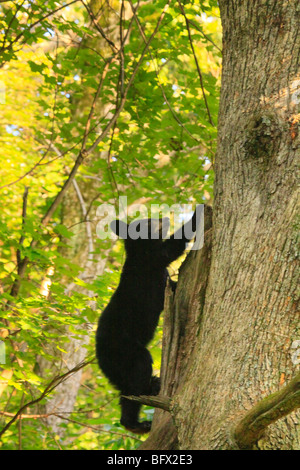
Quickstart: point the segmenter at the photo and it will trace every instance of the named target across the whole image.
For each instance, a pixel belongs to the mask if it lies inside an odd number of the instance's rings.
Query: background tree
[[[64,257],[81,267],[82,271],[79,276],[82,286],[67,278],[62,278],[66,293],[70,296],[76,291],[93,298],[95,294],[87,285],[103,273],[105,265],[105,252],[95,257],[96,232],[92,225],[96,215],[96,207],[92,204],[99,196],[100,177],[82,174],[75,177],[72,185],[64,196],[60,218],[63,226],[72,228],[73,234],[69,241],[62,238],[66,244],[61,250]],[[122,41],[119,37],[119,7],[115,8],[115,2],[104,2],[97,0],[92,0],[86,5],[86,9],[82,13],[82,20],[90,27],[94,34],[82,38],[81,42],[73,40],[72,44],[68,44],[69,49],[76,55],[82,47],[85,51],[92,49],[97,53],[108,58],[111,51],[105,38],[99,35],[96,26],[99,20],[105,34],[109,34],[119,49]],[[65,428],[60,425],[64,419],[58,417],[61,411],[71,413],[75,404],[82,377],[82,368],[57,387],[52,397],[47,402],[43,413],[50,415],[45,420],[53,432],[59,435],[65,432]],[[55,360],[50,361],[41,356],[38,361],[38,365],[41,372],[51,369],[51,375],[58,375],[69,370],[86,359],[89,336],[83,335],[79,338],[72,335],[67,326],[64,331],[69,339],[62,345],[61,360],[58,360],[57,351],[50,345],[50,352]],[[93,101],[93,89],[85,87],[82,94],[71,101],[71,119],[76,123],[78,118],[90,112]],[[90,76],[100,79],[100,71],[91,70],[91,64],[88,58],[80,66],[77,72],[81,81],[88,80]],[[100,102],[95,102],[94,113],[99,122],[113,106],[113,102],[105,104],[104,109]],[[98,152],[94,151],[92,158],[94,162],[101,158],[107,158],[107,152]],[[60,51],[60,45],[66,44],[65,35],[57,32],[58,43],[56,47]],[[97,307],[95,300],[91,300],[88,304],[92,311]],[[92,330],[92,325],[87,319],[86,326],[87,330]],[[72,19],[78,18],[78,12],[73,12]],[[60,151],[53,145],[54,150],[60,158]],[[64,60],[60,57],[58,53],[58,60]]]
[[[297,259],[299,192],[297,187],[296,168],[299,152],[299,35],[296,27],[299,10],[296,3],[280,1],[263,2],[219,0],[223,31],[223,65],[217,154],[215,161],[215,199],[211,229],[208,215],[205,247],[200,253],[190,255],[181,270],[175,298],[169,293],[166,300],[163,358],[163,393],[166,397],[161,404],[171,412],[158,411],[153,432],[141,448],[171,449],[177,446],[181,449],[299,449],[299,431],[298,427],[300,398],[300,378],[293,348],[299,338],[299,316],[297,290],[299,283],[299,265]]]

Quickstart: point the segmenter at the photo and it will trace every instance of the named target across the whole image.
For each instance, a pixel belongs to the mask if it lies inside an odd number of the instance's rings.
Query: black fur
[[[167,233],[169,226],[169,219],[145,219],[128,225],[117,220],[112,223],[111,227],[116,234],[122,238],[128,236],[125,240],[126,260],[123,268],[119,285],[101,316],[99,320],[96,336],[96,353],[100,367],[111,383],[124,395],[154,395],[159,393],[159,378],[152,376],[152,358],[146,347],[154,334],[160,314],[163,309],[165,288],[168,275],[167,266],[181,255],[196,229],[196,210],[192,219],[168,239],[163,240]],[[121,397],[121,423],[125,428],[137,433],[149,432],[151,425],[150,421],[139,422],[138,417],[141,404]],[[132,229],[140,229],[141,238],[130,239]],[[145,235],[149,235],[151,228],[154,228],[156,239],[145,239]],[[190,231],[186,237],[183,229]]]

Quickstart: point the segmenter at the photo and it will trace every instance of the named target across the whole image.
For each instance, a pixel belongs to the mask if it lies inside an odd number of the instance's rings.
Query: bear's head
[[[165,217],[160,219],[146,219],[136,220],[128,224],[119,220],[112,221],[110,225],[112,231],[118,236],[124,240],[125,244],[126,254],[141,260],[151,257],[154,258],[161,253],[163,243],[163,239],[167,236],[170,225],[170,221],[168,217]]]

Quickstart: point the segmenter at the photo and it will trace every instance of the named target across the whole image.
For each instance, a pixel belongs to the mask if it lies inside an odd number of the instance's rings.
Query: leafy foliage
[[[108,301],[117,283],[124,255],[122,245],[108,240],[95,240],[94,256],[107,259],[104,274],[87,282],[80,277],[84,267],[72,256],[79,223],[65,225],[63,199],[68,194],[64,184],[69,177],[78,183],[91,212],[104,201],[115,204],[120,196],[127,196],[129,205],[141,200],[149,204],[201,202],[212,198],[214,156],[215,152],[221,56],[220,43],[221,36],[217,2],[213,0],[182,2],[159,0],[139,3],[110,1],[110,8],[101,0],[63,2],[18,0],[1,3],[0,15],[0,108],[0,205],[0,285],[1,303],[0,336],[6,352],[6,363],[2,365],[0,386],[2,449],[22,448],[129,449],[139,446],[140,440],[119,426],[118,397],[94,363],[84,368],[82,384],[73,413],[64,415],[64,437],[54,435],[43,418],[43,406],[51,394],[39,399],[54,376],[52,369],[39,370],[37,358],[43,356],[51,363],[67,354],[64,346],[75,338],[90,337],[85,346],[88,359],[94,356],[94,330],[99,312]],[[162,331],[160,327],[152,346],[155,368],[158,373]],[[10,425],[10,421],[25,403],[39,400],[21,413],[21,419]],[[75,287],[71,293],[66,287],[72,283]],[[97,308],[91,307],[91,299],[96,302]],[[83,219],[78,206],[78,220]],[[145,412],[152,414],[153,410],[145,408]],[[41,416],[35,420],[29,414]],[[95,215],[93,231],[98,220]],[[79,243],[77,251],[84,249]]]

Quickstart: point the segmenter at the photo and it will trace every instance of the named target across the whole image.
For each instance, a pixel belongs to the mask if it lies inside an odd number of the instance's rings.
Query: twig
[[[112,58],[110,59],[112,60],[107,61],[103,69],[100,81],[98,87],[94,96],[93,102],[91,107],[85,128],[84,135],[82,143],[81,151],[85,151],[86,147],[87,138],[89,134],[91,121],[94,113],[96,102],[99,96],[103,86],[104,81],[108,71],[110,65],[116,57]]]
[[[94,249],[92,232],[90,220],[87,220],[87,211],[85,203],[78,184],[75,178],[73,181],[73,185],[79,201],[81,206],[82,212],[84,219],[86,222],[86,231],[88,242],[88,247],[89,245],[88,251],[89,261],[93,259],[93,255]]]
[[[132,27],[133,21],[133,17],[125,35],[120,42],[120,49],[115,51],[114,55],[106,61],[98,87],[96,91],[87,121],[81,150],[84,151],[86,147],[87,138],[90,131],[90,125],[95,109],[95,105],[98,98],[102,89],[103,85],[105,79],[110,65],[117,60],[117,57],[120,53],[121,59],[119,60],[123,61],[123,68],[124,66],[124,59],[122,59],[124,47]]]
[[[1,186],[0,185],[0,189],[2,189],[6,187],[8,187],[17,183],[23,179],[35,170],[35,168],[37,168],[45,157],[45,156],[46,155],[42,156],[40,160],[29,170],[23,175],[17,179],[9,183],[5,184]]]
[[[6,40],[7,37],[11,26],[17,15],[17,14],[22,7],[26,0],[23,0],[18,6],[17,4],[16,10],[9,23],[6,30],[2,43],[2,49],[5,46]]]
[[[22,223],[21,234],[19,242],[19,248],[18,248],[16,253],[17,259],[17,264],[18,270],[21,263],[21,252],[20,248],[22,247],[25,237],[25,228],[27,209],[27,204],[29,187],[25,187],[23,196],[22,215]]]
[[[169,0],[164,7],[153,32],[146,44],[135,67],[129,80],[119,105],[115,110],[115,114],[106,126],[102,132],[88,149],[82,149],[76,159],[73,167],[67,179],[43,218],[41,221],[41,225],[46,226],[49,222],[58,206],[59,206],[65,194],[69,188],[79,168],[86,157],[95,150],[98,145],[108,134],[115,124],[124,107],[127,97],[129,91],[139,68],[151,43],[155,36],[162,22],[171,1]],[[9,295],[13,297],[17,297],[20,287],[20,283],[25,274],[28,262],[28,257],[24,257],[21,263],[17,278],[14,282]],[[32,240],[30,247],[36,246],[37,240]],[[10,303],[10,300],[7,305],[7,307]]]
[[[135,67],[124,91],[124,94],[117,109],[116,108],[115,113],[111,121],[107,125],[101,134],[95,141],[93,145],[87,150],[88,155],[89,154],[94,151],[100,142],[106,137],[108,133],[115,123],[124,107],[129,90],[134,80],[138,70],[148,50],[150,45],[156,34],[162,22],[171,1],[172,0],[168,0],[159,18],[155,28],[152,34],[147,42]]]
[[[18,427],[18,450],[22,450],[22,422],[23,421],[19,420]],[[23,392],[21,402],[21,406],[23,406],[24,402],[25,395]]]
[[[23,276],[24,276],[26,270],[27,262],[28,264],[28,259],[26,256],[21,260],[20,252],[18,248],[17,253],[17,275],[15,280],[12,286],[10,293],[11,296],[14,297],[16,296],[19,290],[20,286],[20,281]],[[28,188],[26,187],[24,192],[23,199],[23,211],[22,228],[24,227],[26,214],[27,202]],[[10,307],[12,301],[8,301],[6,305],[6,307]],[[20,240],[23,240],[23,235],[22,233]]]
[[[85,414],[93,412],[100,412],[98,411],[104,408],[112,402],[115,398],[116,397],[113,397],[105,403],[99,407],[90,409],[77,410],[65,411],[59,411],[60,414]],[[50,411],[52,412],[37,414],[27,414],[21,413],[23,414],[19,415],[18,419],[40,419],[47,418],[50,416],[54,415],[58,412],[56,411]],[[10,412],[4,411],[0,411],[0,415],[10,417],[14,417],[15,414]]]
[[[141,441],[141,439],[140,439],[135,436],[127,434],[109,430],[105,430],[105,429],[88,424],[74,420],[58,414],[55,415],[59,418],[81,426],[87,427],[95,431],[96,432],[103,433],[101,432],[106,432],[110,434],[117,435],[123,437],[131,438],[138,441]]]
[[[67,372],[59,376],[54,377],[49,383],[39,397],[28,402],[23,405],[17,412],[13,417],[3,428],[0,432],[0,437],[2,436],[27,408],[31,406],[40,402],[44,398],[50,394],[55,388],[63,382],[71,375],[77,372],[84,367],[94,362],[94,358],[92,359],[78,364],[73,368]]]
[[[87,6],[83,0],[81,0],[81,2],[87,11],[91,19],[93,24],[96,29],[106,41],[109,45],[112,48],[113,52],[117,52],[118,50],[116,46],[113,41],[109,39],[101,27],[97,22],[93,13],[88,5]]]
[[[210,112],[205,92],[204,88],[203,79],[200,67],[197,58],[194,47],[188,19],[185,12],[184,8],[180,0],[178,0],[178,2],[181,12],[185,19],[189,40],[194,58],[199,77],[200,83],[205,104],[210,124],[214,126]]]
[[[84,215],[84,221],[82,222],[86,222],[86,228],[89,247],[89,253],[92,259],[93,257],[93,253],[94,249],[93,244],[93,240],[91,227],[91,223],[87,218],[88,214],[84,200],[77,182],[75,178],[73,181],[73,185],[79,201],[81,206],[83,217]],[[50,143],[50,144],[55,152],[58,156],[59,157],[61,157],[60,151],[57,148],[53,143]]]
[[[51,163],[51,161],[49,161],[42,163],[42,162],[46,157],[52,145],[53,138],[54,134],[54,120],[55,112],[57,104],[57,98],[58,86],[56,83],[54,98],[54,103],[52,109],[52,116],[53,114],[51,133],[51,140],[49,140],[47,149],[43,156],[40,159],[34,166],[23,175],[10,183],[0,186],[0,190],[6,187],[8,187],[19,182],[24,178],[33,172],[37,167],[42,165]],[[57,55],[58,43],[57,41],[56,48],[56,61],[57,59]],[[62,156],[74,147],[74,145],[73,147],[59,156]]]
[[[189,19],[188,20],[189,24],[200,32],[207,41],[209,41],[222,55],[222,49],[218,47],[218,45],[210,38],[205,34],[199,25],[198,25],[194,22]]]
[[[114,135],[116,126],[116,122],[115,121],[111,134],[110,144],[107,157],[107,166],[108,172],[111,177],[111,184],[113,195],[113,196],[115,203],[115,207],[117,204],[117,202],[114,192],[113,184],[119,198],[120,196],[116,180],[114,176],[114,175],[111,163],[111,155],[113,143]],[[117,99],[118,101],[118,96]]]
[[[0,52],[11,48],[13,44],[15,44],[25,33],[30,31],[30,30],[49,17],[53,15],[59,11],[75,3],[80,0],[73,0],[70,2],[65,4],[50,12],[49,13],[32,24],[26,29],[18,34],[15,38],[15,39],[10,42],[8,46],[4,47],[4,43],[0,50]]]
[[[155,65],[155,61],[150,51],[150,55],[152,60],[153,61],[156,74],[158,80],[157,83],[162,93],[164,99],[167,105],[175,120],[179,125],[192,139],[198,143],[199,143],[199,140],[193,136],[190,132],[181,121],[172,107],[166,95],[163,87],[159,79],[159,72],[156,67]],[[130,5],[136,22],[142,37],[145,43],[147,42],[147,38],[146,37],[135,10],[133,4],[131,0],[129,0]]]
[[[295,378],[290,381],[284,388],[268,396],[262,400],[251,409],[237,425],[234,431],[234,438],[240,450],[241,449],[252,449],[254,445],[260,438],[267,427],[276,421],[300,407],[300,373],[298,373]]]
[[[124,0],[122,0],[120,11],[120,24],[119,28],[120,40],[120,85],[120,91],[121,97],[123,97],[124,89],[124,51],[123,30],[123,24],[124,4]]]

